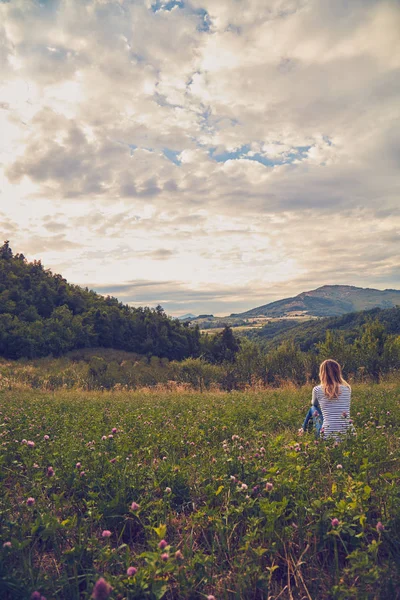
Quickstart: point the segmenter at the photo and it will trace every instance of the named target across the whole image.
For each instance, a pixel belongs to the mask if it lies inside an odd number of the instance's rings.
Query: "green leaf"
[[[167,528],[165,524],[163,524],[158,527],[155,527],[153,528],[158,537],[161,539],[165,538],[166,534]]]
[[[365,484],[364,489],[363,487],[364,493],[363,498],[365,499],[369,499],[372,490],[370,486],[366,485]]]
[[[152,592],[157,600],[161,600],[166,593],[168,589],[168,585],[167,585],[162,581],[157,581],[153,583],[152,588]]]

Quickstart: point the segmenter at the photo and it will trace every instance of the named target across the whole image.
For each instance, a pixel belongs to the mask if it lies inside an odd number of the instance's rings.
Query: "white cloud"
[[[11,237],[11,246],[33,258],[41,258],[74,282],[116,286],[131,280],[180,281],[177,291],[184,305],[190,289],[214,312],[250,307],[259,296],[262,302],[324,283],[350,283],[382,287],[398,285],[399,257],[397,246],[400,227],[399,194],[400,6],[395,2],[376,0],[308,0],[217,0],[191,0],[184,4],[125,0],[45,3],[17,0],[0,4],[0,184],[1,234]],[[223,285],[224,295],[211,293]],[[210,295],[199,294],[208,285]]]

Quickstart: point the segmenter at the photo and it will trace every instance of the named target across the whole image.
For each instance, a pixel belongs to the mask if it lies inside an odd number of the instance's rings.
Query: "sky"
[[[0,0],[0,236],[30,260],[37,259],[72,283],[83,285],[133,305],[162,306],[169,315],[209,313],[220,315],[235,313],[327,284],[342,284],[381,288],[400,288],[400,2],[379,0]]]

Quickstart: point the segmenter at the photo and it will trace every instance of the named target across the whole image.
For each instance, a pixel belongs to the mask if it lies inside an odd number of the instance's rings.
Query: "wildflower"
[[[338,463],[337,468],[339,470],[343,469],[343,467],[340,463],[339,465]]]
[[[162,539],[159,543],[158,545],[159,549],[163,549],[167,547],[168,544],[166,540]]]
[[[168,561],[169,557],[169,554],[167,553],[163,553],[162,555],[161,553],[161,558],[164,562]]]
[[[331,521],[331,523],[332,527],[336,528],[339,524],[339,520],[337,518],[333,518]]]
[[[96,583],[93,589],[93,591],[92,596],[94,600],[106,600],[109,596],[112,590],[111,586],[105,579],[101,577]]]
[[[111,434],[109,434],[108,437],[109,439],[113,439],[114,436]]]
[[[54,476],[55,472],[53,467],[51,466],[49,466],[47,470],[47,477],[51,477]]]
[[[165,493],[168,494],[172,492],[170,491],[172,491],[170,487],[166,487],[165,489]]]
[[[34,591],[31,595],[31,600],[46,600],[46,598],[44,596],[43,597],[39,591]]]
[[[11,542],[9,541],[7,541],[3,543],[3,548],[11,548],[12,546]]]
[[[342,413],[342,417],[345,418],[347,418],[348,415],[346,411],[343,411]]]
[[[211,595],[208,595],[207,598],[207,600],[216,600],[215,596]]]
[[[117,432],[117,428],[113,427],[115,428],[112,428],[112,434],[116,434]]]
[[[103,435],[101,439],[104,441],[107,440],[107,436],[105,435]]]
[[[85,471],[81,471],[80,473],[80,477],[84,477],[86,475]]]
[[[133,511],[137,511],[140,507],[136,502],[132,502],[131,506],[131,510]]]
[[[21,444],[27,444],[28,443],[26,439],[22,439],[21,442]]]
[[[26,502],[27,506],[33,506],[35,503],[35,498],[31,497],[29,497]]]
[[[243,483],[242,483],[241,487],[242,491],[243,489],[244,491],[248,489],[248,488],[247,484]]]
[[[108,530],[103,530],[102,535],[103,538],[109,538],[112,534],[112,532]]]
[[[178,560],[183,560],[184,558],[184,557],[181,551],[179,550],[178,549],[175,553],[175,558]]]
[[[137,568],[130,566],[127,570],[127,574],[129,577],[134,576],[137,572]]]
[[[382,521],[378,521],[376,526],[376,530],[380,533],[384,531],[385,529],[384,525],[380,522]]]
[[[45,434],[43,439],[47,441],[48,440],[50,439],[49,435]]]
[[[116,458],[111,458],[109,462],[112,464],[114,464],[116,462]]]
[[[77,462],[75,466],[78,470],[79,469],[81,468],[81,463],[79,462]]]
[[[237,481],[236,477],[233,475],[231,475],[230,478],[234,483]]]
[[[273,483],[271,482],[267,482],[265,487],[266,491],[272,491],[273,487]]]
[[[35,469],[39,468],[39,465],[36,463],[34,463],[33,466],[33,468],[37,468]]]
[[[35,443],[34,442],[29,440],[27,443],[27,445],[29,448],[33,448],[35,445]]]

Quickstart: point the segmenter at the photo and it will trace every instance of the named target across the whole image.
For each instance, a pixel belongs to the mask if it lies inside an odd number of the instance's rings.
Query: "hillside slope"
[[[134,352],[148,356],[157,356],[175,360],[198,355],[200,348],[200,337],[199,330],[175,319],[168,318],[161,307],[154,309],[140,307],[136,308],[120,303],[116,298],[100,296],[94,292],[69,283],[61,276],[44,269],[40,261],[28,262],[22,254],[14,255],[7,241],[0,249],[0,355],[14,359],[23,357],[32,358],[50,355],[59,356],[71,350],[90,347],[102,347]]]
[[[335,330],[343,333],[346,340],[351,344],[360,334],[361,329],[368,321],[377,320],[383,324],[387,333],[400,335],[400,307],[384,309],[377,308],[367,311],[346,314],[338,317],[329,317],[300,323],[291,320],[272,322],[260,329],[247,331],[245,336],[255,341],[259,341],[266,350],[277,346],[286,341],[294,341],[304,352],[315,348],[316,344],[325,340],[327,330]],[[275,326],[280,323],[279,329]]]
[[[276,301],[250,310],[234,316],[245,318],[261,316],[274,317],[288,316],[300,313],[318,317],[331,316],[338,316],[348,313],[376,308],[390,308],[400,305],[400,290],[389,289],[381,290],[342,285],[326,285],[316,289],[301,293],[297,296]]]

